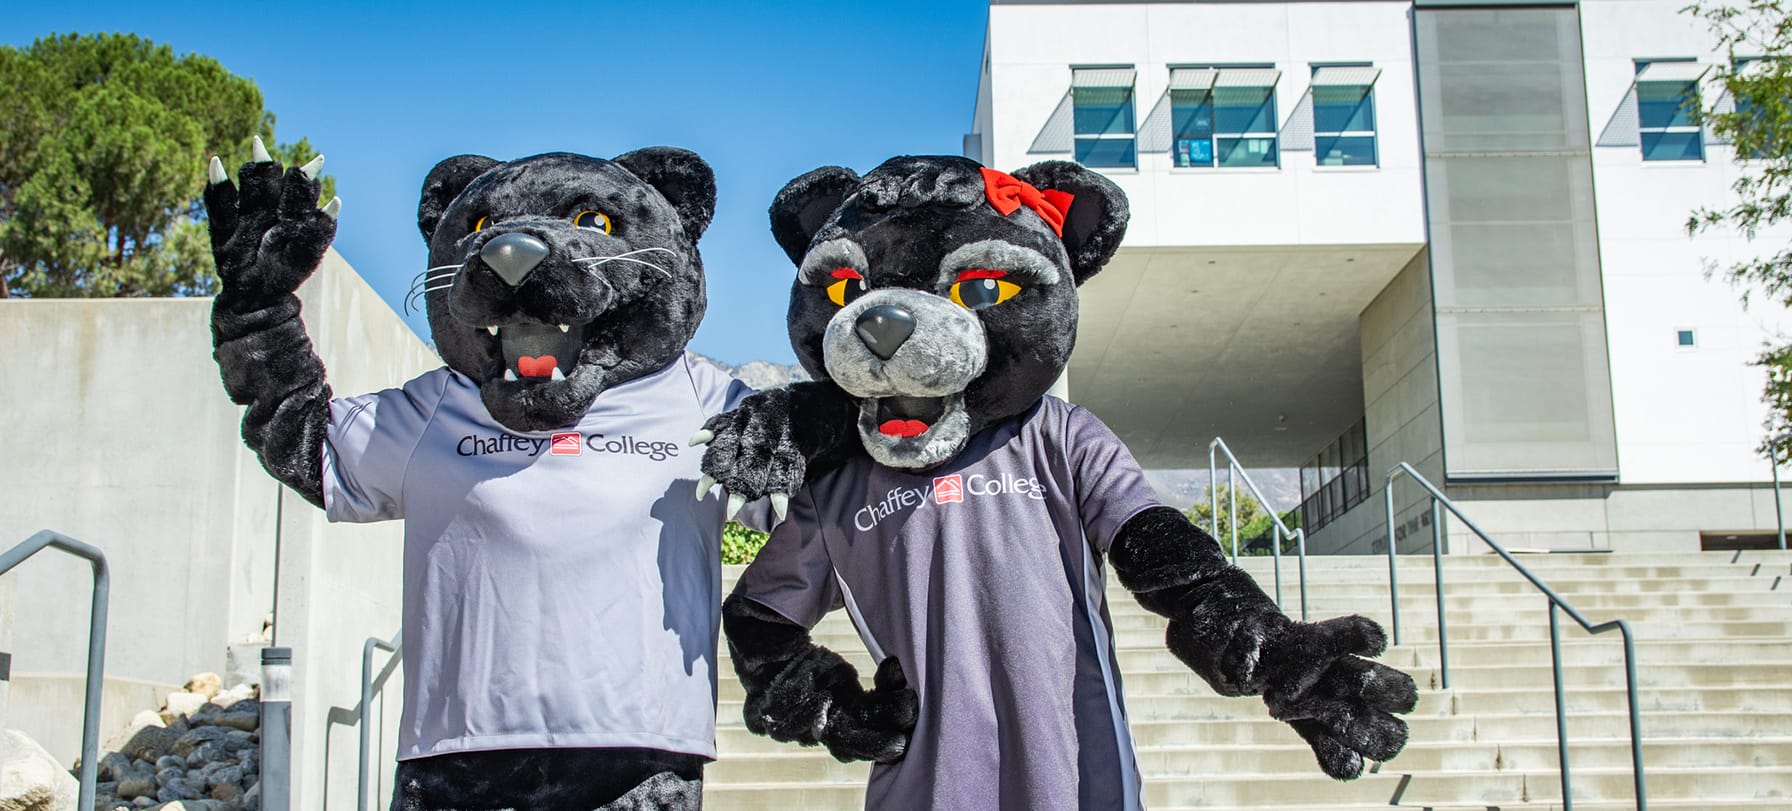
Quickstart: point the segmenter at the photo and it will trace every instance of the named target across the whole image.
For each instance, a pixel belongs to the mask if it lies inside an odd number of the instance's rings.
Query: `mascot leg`
[[[701,807],[703,758],[687,754],[628,748],[498,750],[448,754],[399,762],[390,811],[694,811]]]

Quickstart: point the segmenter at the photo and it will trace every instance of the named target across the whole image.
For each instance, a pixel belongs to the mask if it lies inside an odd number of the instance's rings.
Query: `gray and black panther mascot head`
[[[1078,303],[1076,287],[1097,273],[1119,246],[1128,220],[1127,199],[1111,181],[1072,162],[1043,162],[1008,175],[957,157],[898,157],[860,177],[849,169],[827,166],[794,179],[777,196],[770,210],[774,237],[799,267],[789,310],[790,339],[802,364],[816,378],[829,378],[859,401],[858,429],[864,448],[881,464],[900,469],[926,469],[953,458],[973,435],[991,423],[1026,411],[1061,377],[1074,345]]]
[[[602,390],[658,369],[679,355],[698,327],[706,306],[703,270],[695,243],[710,221],[715,199],[714,178],[708,166],[692,152],[653,147],[606,159],[556,152],[505,163],[475,155],[454,156],[436,165],[425,182],[417,221],[430,250],[429,270],[420,280],[432,333],[446,363],[479,383],[484,403],[496,421],[518,431],[547,430],[574,422]]]

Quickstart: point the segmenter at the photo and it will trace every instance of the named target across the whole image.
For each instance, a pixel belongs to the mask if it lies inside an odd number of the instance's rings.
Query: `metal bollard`
[[[260,774],[261,799],[260,806],[263,811],[288,811],[290,807],[291,703],[292,651],[287,647],[267,647],[261,651],[262,675],[260,743],[261,749]]]

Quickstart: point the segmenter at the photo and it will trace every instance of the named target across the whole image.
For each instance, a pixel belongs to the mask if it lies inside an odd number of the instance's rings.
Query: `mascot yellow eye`
[[[1021,291],[1021,286],[1001,278],[1007,275],[1005,271],[977,269],[962,271],[948,290],[952,301],[970,310],[980,310],[1007,301]]]
[[[861,274],[852,268],[836,268],[831,274],[835,281],[827,286],[826,292],[830,300],[838,306],[844,306],[867,291],[868,287]]]
[[[575,225],[582,228],[600,229],[607,234],[612,232],[612,224],[610,218],[603,213],[593,210],[585,210],[578,213],[574,218]]]
[[[481,231],[488,222],[488,216],[481,216],[474,225],[472,230],[475,232]]]

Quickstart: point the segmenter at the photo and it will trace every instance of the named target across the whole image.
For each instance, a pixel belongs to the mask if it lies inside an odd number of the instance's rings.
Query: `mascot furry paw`
[[[702,765],[714,756],[714,692],[721,500],[691,500],[700,459],[681,448],[693,430],[749,393],[745,387],[682,352],[705,310],[704,280],[696,243],[714,211],[711,169],[694,153],[668,148],[643,149],[608,160],[559,152],[507,162],[467,154],[441,161],[424,182],[417,222],[429,246],[430,268],[420,280],[432,332],[446,366],[378,394],[334,399],[299,317],[298,287],[317,266],[334,235],[336,202],[316,208],[318,161],[285,171],[257,144],[234,186],[214,158],[205,197],[222,288],[213,308],[214,353],[233,401],[247,406],[242,436],[274,476],[340,521],[404,520],[404,703],[394,809],[682,809],[700,806]]]
[[[851,396],[857,440],[868,454],[813,480],[724,605],[724,627],[744,687],[748,727],[783,740],[825,745],[838,757],[876,760],[866,805],[902,809],[1101,809],[1138,808],[1141,784],[1128,733],[1104,597],[1104,559],[1146,607],[1169,618],[1168,648],[1223,695],[1258,695],[1311,745],[1324,772],[1344,780],[1401,750],[1416,692],[1409,676],[1369,660],[1386,646],[1379,626],[1358,616],[1308,624],[1285,618],[1245,572],[1227,564],[1217,544],[1174,509],[1160,505],[1129,452],[1108,428],[1086,411],[1044,394],[1065,368],[1076,332],[1077,286],[1097,273],[1120,244],[1128,214],[1124,195],[1108,180],[1073,163],[1043,162],[1007,176],[959,157],[894,158],[862,178],[845,168],[822,168],[790,182],[771,207],[773,233],[799,268],[790,309],[791,340],[804,367]],[[840,656],[812,643],[806,630],[843,602],[880,667],[870,691]]]

